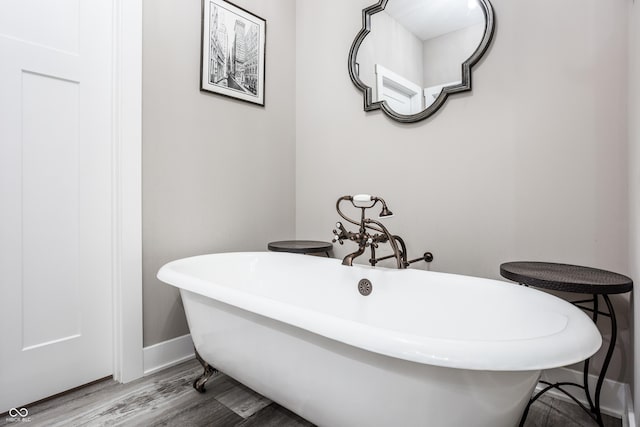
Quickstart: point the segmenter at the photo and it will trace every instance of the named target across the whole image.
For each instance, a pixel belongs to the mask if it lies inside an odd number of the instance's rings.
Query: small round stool
[[[629,277],[613,272],[587,267],[573,265],[541,262],[510,262],[500,265],[500,273],[503,277],[527,286],[573,293],[591,294],[593,298],[569,302],[582,309],[592,313],[592,318],[595,324],[599,315],[611,318],[611,338],[606,354],[596,385],[595,394],[593,400],[589,391],[588,372],[590,359],[584,360],[583,385],[567,382],[552,384],[545,381],[539,382],[547,386],[532,397],[523,415],[520,425],[524,424],[530,405],[548,390],[554,388],[568,396],[590,415],[599,426],[604,426],[600,406],[600,395],[604,379],[615,347],[617,332],[617,325],[614,309],[608,295],[630,292],[633,287],[633,282]],[[584,390],[589,407],[584,406],[572,395],[561,387],[574,386]],[[598,307],[599,296],[603,299],[607,308],[606,312],[600,311]],[[591,307],[582,305],[591,303]]]
[[[299,240],[290,240],[286,241],[282,241],[270,242],[267,247],[269,251],[280,252],[286,252],[304,254],[308,254],[325,253],[327,257],[330,257],[329,251],[331,251],[333,246],[331,243],[321,241]]]

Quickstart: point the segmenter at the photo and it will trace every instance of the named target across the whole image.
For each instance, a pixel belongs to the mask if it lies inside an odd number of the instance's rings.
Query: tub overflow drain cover
[[[372,290],[372,283],[367,279],[361,279],[358,284],[358,289],[361,295],[366,296],[371,294]]]

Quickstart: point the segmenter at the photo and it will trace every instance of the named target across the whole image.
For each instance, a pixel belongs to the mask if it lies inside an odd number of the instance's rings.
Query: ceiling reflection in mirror
[[[410,122],[421,120],[433,114],[444,102],[449,94],[471,89],[471,66],[477,62],[488,46],[493,32],[493,13],[489,0],[383,0],[363,11],[363,28],[354,41],[349,60],[351,79],[365,94],[365,110],[381,109],[397,121]]]

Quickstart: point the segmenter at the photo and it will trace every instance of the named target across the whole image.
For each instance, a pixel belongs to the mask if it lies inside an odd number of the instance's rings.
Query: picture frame
[[[266,43],[266,20],[226,0],[202,0],[201,63],[200,90],[213,93],[264,106],[265,102],[265,65]]]

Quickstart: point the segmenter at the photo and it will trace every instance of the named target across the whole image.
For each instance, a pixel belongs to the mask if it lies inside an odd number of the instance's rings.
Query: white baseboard
[[[621,418],[625,427],[632,419],[634,423],[629,426],[635,427],[635,416],[633,412],[633,403],[630,388],[628,384],[615,381],[605,378],[601,391],[600,400],[600,405],[602,413]],[[570,382],[582,384],[583,373],[578,371],[566,368],[559,368],[543,371],[541,379],[551,383],[564,382]],[[566,387],[565,389],[570,392],[582,403],[588,407],[583,391],[575,387]],[[561,400],[574,403],[571,399],[559,391],[553,389],[547,392],[550,395]],[[597,379],[596,375],[589,375],[589,380],[590,390],[593,396]],[[543,386],[539,384],[536,391],[540,390]]]
[[[144,364],[144,374],[145,376],[159,371],[191,359],[195,357],[193,343],[189,334],[143,348]]]
[[[625,384],[626,404],[625,416],[622,419],[623,427],[637,427],[634,410],[633,400],[632,397],[631,388],[629,384]]]

